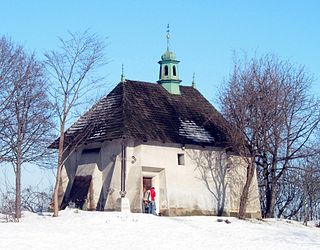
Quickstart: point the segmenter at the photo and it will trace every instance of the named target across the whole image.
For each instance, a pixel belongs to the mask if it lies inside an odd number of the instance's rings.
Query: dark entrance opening
[[[148,213],[148,210],[147,203],[144,201],[147,200],[146,195],[146,191],[150,189],[152,186],[152,177],[143,177],[143,194],[142,211],[144,213]]]
[[[86,176],[76,176],[74,180],[70,194],[68,198],[64,197],[64,199],[61,205],[61,209],[63,209],[68,206],[69,202],[73,202],[75,203],[75,207],[78,208],[82,209],[83,206],[87,198],[88,192],[92,178],[91,174]]]
[[[147,189],[146,190],[150,189],[152,186],[152,177],[143,177],[143,187]]]

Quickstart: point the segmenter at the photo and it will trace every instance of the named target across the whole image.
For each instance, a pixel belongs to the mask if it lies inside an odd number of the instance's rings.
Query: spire
[[[178,67],[179,62],[180,61],[176,60],[176,56],[174,52],[170,51],[169,40],[170,40],[170,36],[169,23],[167,26],[167,32],[166,36],[167,40],[167,49],[163,55],[162,54],[161,59],[158,63],[160,64],[160,68],[159,79],[157,82],[163,86],[170,94],[180,95],[180,87],[179,85],[181,81],[179,78],[179,74]]]
[[[122,71],[121,78],[121,82],[125,82],[124,68],[124,66],[122,63]]]
[[[193,73],[192,87],[196,89],[195,77],[195,73]]]
[[[170,40],[170,28],[168,23],[167,25],[167,32],[166,36],[167,40],[167,51],[169,51],[169,49],[170,45],[169,47],[170,43],[169,44]]]

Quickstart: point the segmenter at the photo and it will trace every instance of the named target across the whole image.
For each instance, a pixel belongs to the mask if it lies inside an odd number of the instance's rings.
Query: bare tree
[[[320,161],[319,156],[315,157],[310,157],[306,159],[301,167],[303,172],[302,179],[302,185],[303,197],[303,217],[304,225],[307,225],[308,221],[315,219],[316,215],[320,212],[318,207],[320,203]]]
[[[45,53],[47,69],[51,76],[52,84],[52,95],[56,113],[59,119],[59,134],[58,157],[56,180],[53,197],[54,217],[58,216],[59,207],[58,200],[58,195],[63,164],[63,163],[66,158],[66,153],[71,148],[65,147],[64,136],[65,128],[72,111],[82,102],[84,97],[95,88],[99,78],[93,78],[92,74],[98,67],[103,65],[104,61],[103,51],[105,46],[98,36],[85,31],[84,33],[73,33],[69,32],[69,39],[65,40],[59,37],[60,45],[60,49],[56,51],[52,51]]]
[[[1,212],[0,222],[18,222],[18,219],[16,219],[15,212],[15,192],[1,192],[0,197],[0,214]]]
[[[19,60],[19,55],[23,48],[19,46],[15,46],[13,42],[9,39],[3,36],[0,39],[0,85],[1,89],[0,96],[0,113],[6,108],[9,100],[13,92],[12,84],[12,80],[14,76],[15,68],[16,63],[17,65],[17,60]]]
[[[2,128],[0,131],[0,144],[5,155],[2,157],[3,161],[10,162],[14,169],[16,180],[16,190],[15,215],[18,220],[21,216],[21,169],[24,163],[38,163],[48,153],[47,146],[48,142],[52,139],[50,133],[53,126],[50,116],[50,111],[51,105],[46,93],[47,87],[42,64],[37,61],[34,54],[29,55],[25,53],[22,47],[10,45],[12,49],[8,56],[15,59],[10,62],[10,75],[7,79],[8,81],[6,93],[9,95],[6,100],[7,106],[1,111]],[[10,43],[9,39],[7,42]]]
[[[278,188],[276,204],[276,209],[278,217],[282,216],[285,218],[294,219],[299,221],[303,221],[306,226],[309,220],[320,219],[320,210],[319,206],[320,202],[320,172],[319,157],[314,156],[298,160],[281,179],[282,179]]]
[[[29,187],[23,189],[21,193],[21,201],[22,201],[21,205],[24,210],[29,211],[34,213],[38,213],[47,212],[51,201],[51,195],[50,191],[41,190],[41,192],[38,187],[33,187],[29,186]],[[2,219],[0,216],[0,220],[4,220],[6,222],[17,222],[18,220],[15,215],[15,189],[8,186],[6,186],[6,189],[0,193],[0,212],[2,215]]]
[[[302,173],[299,169],[295,169],[290,167],[289,171],[283,174],[282,178],[279,181],[277,193],[276,198],[275,211],[278,218],[283,217],[287,219],[294,219],[299,220],[299,215],[303,206],[303,191],[302,184],[303,182],[302,177]]]
[[[7,119],[6,114],[2,111],[5,111],[9,104],[10,100],[12,96],[15,91],[14,84],[12,84],[12,81],[15,77],[15,70],[16,70],[15,66],[18,64],[19,56],[22,50],[22,47],[18,47],[14,45],[12,41],[3,36],[0,40],[0,87],[1,91],[0,92],[0,132],[6,127],[6,123]],[[0,144],[1,149],[0,154],[0,162],[4,161],[4,159],[8,152],[4,150],[2,145]]]
[[[30,186],[28,187],[23,189],[22,194],[22,207],[28,211],[35,213],[38,213],[47,212],[49,208],[51,202],[52,196],[51,190],[49,191],[41,190],[40,191],[38,187],[34,187]]]
[[[251,70],[250,65],[242,65],[241,62],[235,62],[234,69],[229,81],[223,90],[220,100],[222,107],[222,112],[226,118],[235,129],[230,131],[232,132],[232,140],[235,144],[234,147],[238,149],[239,154],[243,159],[246,164],[246,177],[240,199],[239,210],[239,218],[245,218],[246,208],[248,200],[250,187],[255,173],[255,161],[259,151],[258,145],[260,144],[259,137],[259,129],[265,125],[263,124],[268,124],[267,117],[263,116],[264,112],[259,112],[259,109],[254,106],[258,97],[256,95],[254,86],[255,70]]]
[[[292,160],[305,157],[305,150],[312,135],[319,123],[319,102],[308,95],[308,90],[312,81],[305,71],[303,67],[296,67],[286,61],[282,61],[271,55],[266,55],[259,59],[255,58],[249,60],[235,61],[234,69],[221,97],[221,101],[223,112],[227,119],[244,135],[250,157],[247,159],[252,159],[252,163],[248,164],[247,177],[249,185],[253,174],[257,165],[260,188],[263,214],[266,217],[274,217],[277,188],[280,179],[288,169]],[[245,202],[246,184],[242,194],[244,198],[241,202]]]

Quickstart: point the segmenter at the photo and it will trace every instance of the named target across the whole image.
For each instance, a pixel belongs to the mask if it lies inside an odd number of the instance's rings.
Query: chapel
[[[155,82],[149,82],[125,79],[123,72],[121,80],[110,93],[99,101],[80,117],[65,133],[65,146],[69,149],[64,156],[65,160],[63,168],[59,196],[60,209],[64,209],[72,202],[78,207],[101,211],[121,211],[125,200],[128,211],[135,212],[143,212],[142,198],[144,190],[154,186],[156,193],[156,208],[157,214],[168,216],[185,215],[216,215],[221,208],[224,215],[237,215],[239,207],[239,199],[246,175],[245,161],[241,158],[233,144],[231,133],[232,129],[226,120],[196,88],[194,79],[191,86],[184,86],[179,76],[179,63],[174,52],[169,48],[169,32],[167,32],[167,48],[160,59],[159,79]],[[257,181],[255,177],[251,185],[247,209],[248,217],[260,217],[260,207]],[[207,176],[203,172],[213,168],[211,179],[204,181]],[[58,139],[49,147],[57,149]],[[221,178],[220,173],[226,175]],[[216,182],[222,182],[220,186]]]

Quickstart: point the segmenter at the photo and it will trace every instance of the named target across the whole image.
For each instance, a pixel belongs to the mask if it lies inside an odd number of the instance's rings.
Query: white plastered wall
[[[120,187],[120,182],[116,179],[120,179],[120,165],[121,159],[119,156],[121,147],[120,144],[120,140],[114,140],[112,141],[107,141],[103,143],[97,143],[81,147],[70,155],[62,169],[62,174],[59,195],[59,204],[61,204],[64,196],[68,197],[76,175],[84,175],[88,174],[92,175],[92,181],[95,205],[100,201],[103,206],[102,209],[107,209],[111,207],[112,211],[116,207],[116,203],[120,192],[116,192]],[[93,163],[81,164],[81,161],[85,161],[82,156],[83,149],[90,149],[92,148],[100,148],[100,152]],[[90,159],[91,162],[94,159]]]
[[[196,160],[194,156],[205,151],[216,151],[220,149],[209,147],[204,148],[198,147],[182,147],[176,144],[167,144],[151,143],[148,145],[139,145],[139,155],[141,158],[138,163],[142,168],[142,175],[154,177],[154,183],[158,196],[158,209],[170,209],[169,214],[173,215],[178,214],[211,214],[216,213],[216,201],[205,185],[201,177]],[[230,156],[232,160],[232,170],[228,172],[227,181],[228,182],[227,195],[225,203],[225,210],[227,214],[238,212],[240,196],[246,175],[245,163],[240,157],[234,156]],[[253,217],[260,217],[260,206],[257,180],[255,175],[251,184],[247,209],[247,213],[252,214]],[[184,154],[185,160],[185,165],[178,165],[178,154]],[[161,183],[160,173],[164,174],[165,183]],[[161,194],[165,195],[165,198],[161,197]]]
[[[141,212],[143,193],[142,180],[143,176],[152,177],[157,195],[157,212],[163,212],[168,215],[215,214],[216,201],[205,186],[197,169],[197,164],[191,155],[207,150],[218,150],[214,148],[191,147],[187,145],[184,147],[178,144],[172,144],[152,142],[142,144],[136,143],[132,140],[127,142],[126,175],[126,190],[132,212]],[[121,181],[121,157],[120,152],[122,140],[115,140],[110,142],[106,142],[101,145],[101,163],[95,171],[100,171],[95,178],[101,178],[101,182],[95,182],[95,194],[105,197],[104,206],[104,210],[120,210],[119,204]],[[233,171],[232,183],[237,182],[234,180],[239,180],[238,185],[230,185],[226,202],[226,208],[227,212],[237,212],[239,205],[239,201],[241,186],[245,177],[245,173],[244,162],[234,161],[238,171]],[[71,183],[77,171],[77,158],[80,158],[81,149],[70,157],[67,170],[63,172],[63,181],[61,186],[64,194],[67,190],[66,186]],[[257,179],[254,177],[251,188],[249,202],[247,209],[249,213],[259,213],[260,209],[258,192]],[[185,165],[178,165],[178,154],[184,154],[185,160]]]
[[[184,214],[201,213],[208,214],[213,213],[212,209],[215,205],[215,201],[204,186],[196,169],[196,166],[188,155],[188,149],[184,149],[178,145],[169,145],[164,144],[160,145],[142,145],[141,154],[141,165],[143,169],[145,169],[146,176],[154,174],[156,171],[165,173],[165,187],[156,187],[156,192],[158,188],[159,197],[158,206],[160,209],[170,209],[169,213],[173,215],[176,214]],[[178,165],[178,154],[184,154],[185,161],[185,165]],[[160,190],[161,188],[166,191],[166,198],[162,199]],[[159,182],[158,177],[154,180]],[[154,172],[150,170],[155,169]]]
[[[248,164],[244,158],[237,156],[232,156],[231,159],[232,159],[233,167],[230,172],[230,179],[232,180],[230,183],[230,194],[229,198],[230,206],[230,210],[231,214],[234,213],[238,213],[240,201],[241,192],[245,183],[246,179],[246,168],[247,164]],[[249,195],[246,208],[246,213],[250,214],[254,217],[260,217],[261,215],[260,201],[257,177],[255,171],[249,190]]]

